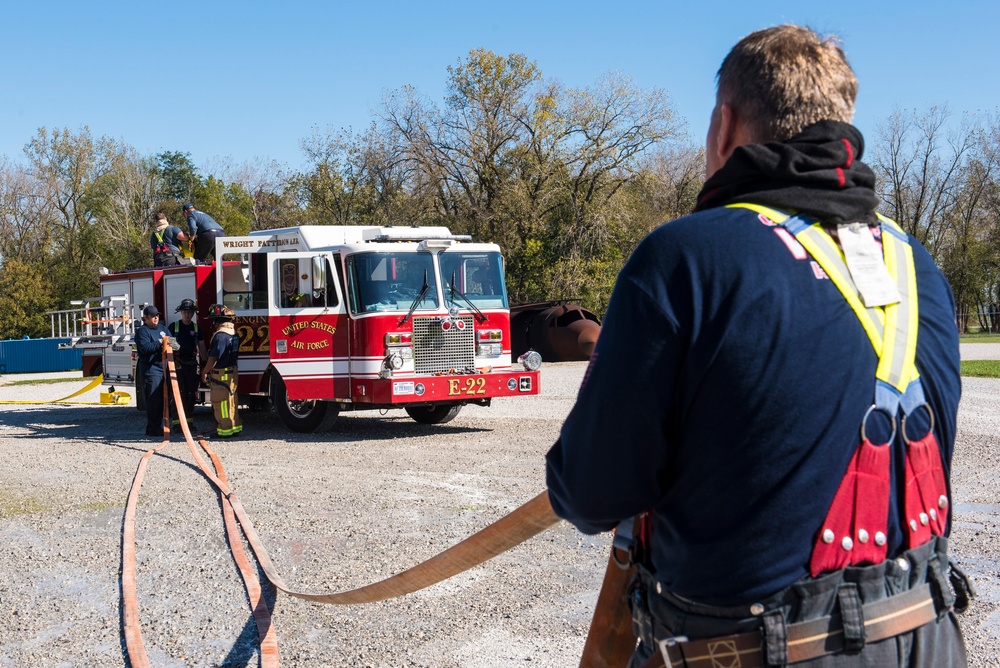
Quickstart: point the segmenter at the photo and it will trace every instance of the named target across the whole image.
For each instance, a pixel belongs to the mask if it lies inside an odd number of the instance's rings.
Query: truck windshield
[[[508,301],[505,287],[502,256],[496,252],[447,251],[440,254],[439,258],[444,286],[445,299],[451,301],[452,283],[454,279],[455,290],[481,309],[498,308],[508,308]],[[458,308],[466,308],[461,297],[456,297]]]
[[[426,252],[397,252],[393,253],[374,252],[354,254],[348,258],[348,269],[350,305],[353,312],[358,313],[381,311],[408,311],[416,303],[416,310],[438,308],[438,295],[432,255]],[[430,288],[423,291],[425,278]]]

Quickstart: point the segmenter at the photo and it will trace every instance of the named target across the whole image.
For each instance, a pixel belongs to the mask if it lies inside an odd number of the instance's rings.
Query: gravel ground
[[[544,366],[541,397],[497,400],[491,408],[467,407],[453,423],[436,427],[417,425],[402,412],[345,414],[331,433],[292,435],[268,414],[245,413],[245,439],[215,443],[231,482],[285,580],[300,591],[332,591],[367,584],[423,560],[488,524],[544,489],[543,459],[573,401],[585,364],[571,363]],[[143,416],[132,406],[7,406],[0,413],[0,535],[0,666],[127,666],[121,632],[119,579],[122,519],[128,490],[142,454],[157,442],[143,437]],[[278,594],[273,609],[282,663],[287,666],[371,666],[556,667],[577,665],[607,556],[608,536],[585,537],[563,523],[481,567],[415,594],[367,606],[324,606]],[[241,581],[226,546],[218,498],[182,442],[175,442],[152,460],[140,498],[137,524],[138,586],[143,635],[153,666],[257,666],[256,633]],[[980,599],[962,619],[973,665],[1000,667],[1000,523],[997,504],[1000,472],[1000,380],[965,379],[953,478],[955,505],[952,551],[975,579]],[[0,399],[50,399],[70,393],[73,384],[4,386],[0,378]],[[202,407],[195,416],[200,427],[212,425],[211,413]],[[77,399],[97,400],[97,389]]]

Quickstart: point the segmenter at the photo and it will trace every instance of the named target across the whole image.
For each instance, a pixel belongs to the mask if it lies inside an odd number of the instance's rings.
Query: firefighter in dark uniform
[[[621,528],[615,541],[632,549],[638,573],[627,596],[639,640],[631,666],[964,666],[965,649],[956,617],[972,595],[967,581],[946,555],[951,505],[948,481],[960,391],[958,343],[951,289],[929,254],[894,222],[876,215],[875,174],[862,162],[863,138],[851,124],[858,83],[838,43],[796,25],[758,30],[737,43],[722,64],[706,146],[707,178],[694,213],[659,227],[640,243],[619,275],[576,403],[547,457],[547,482],[554,511],[588,534]]]
[[[216,422],[216,432],[219,437],[228,438],[242,432],[242,422],[239,415],[237,391],[238,385],[238,368],[239,339],[235,334],[233,321],[234,313],[231,308],[220,305],[213,305],[209,310],[209,316],[214,320],[215,330],[208,352],[208,359],[202,373],[202,381],[209,385]]]
[[[145,396],[147,418],[145,432],[147,436],[163,436],[164,382],[164,371],[162,363],[162,340],[170,336],[168,331],[160,322],[160,313],[155,305],[148,305],[142,310],[142,325],[135,330],[134,340],[137,354],[137,375],[142,378],[141,390]]]
[[[193,413],[200,380],[199,361],[206,364],[208,356],[202,333],[198,323],[194,319],[196,312],[196,303],[191,299],[183,299],[174,311],[181,314],[181,319],[170,324],[168,329],[180,346],[174,356],[177,369],[178,383],[187,422],[193,425]],[[179,424],[179,420],[174,419],[173,424]]]

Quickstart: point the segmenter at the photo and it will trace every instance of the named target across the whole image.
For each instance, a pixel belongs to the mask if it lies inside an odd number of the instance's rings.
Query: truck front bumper
[[[390,404],[402,404],[436,402],[474,402],[499,397],[537,395],[540,390],[540,371],[511,371],[469,374],[409,375],[386,378],[352,380],[352,397],[355,403]]]

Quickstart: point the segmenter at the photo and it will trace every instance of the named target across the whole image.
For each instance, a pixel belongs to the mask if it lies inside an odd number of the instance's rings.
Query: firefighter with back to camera
[[[660,227],[641,243],[620,273],[578,398],[546,460],[549,494],[556,513],[589,534],[621,527],[616,543],[632,550],[638,573],[628,597],[639,640],[631,666],[964,666],[965,650],[955,613],[967,605],[972,589],[946,553],[952,506],[948,482],[960,392],[958,344],[951,288],[925,249],[894,222],[876,214],[875,174],[864,164],[862,134],[851,125],[858,82],[837,42],[801,27],[787,25],[751,33],[733,48],[719,69],[717,95],[706,142],[707,179],[693,213]]]
[[[210,257],[214,257],[216,239],[225,235],[223,227],[206,213],[195,209],[193,204],[188,203],[182,208],[189,227],[189,237],[194,244],[194,259],[200,263],[207,263]]]

